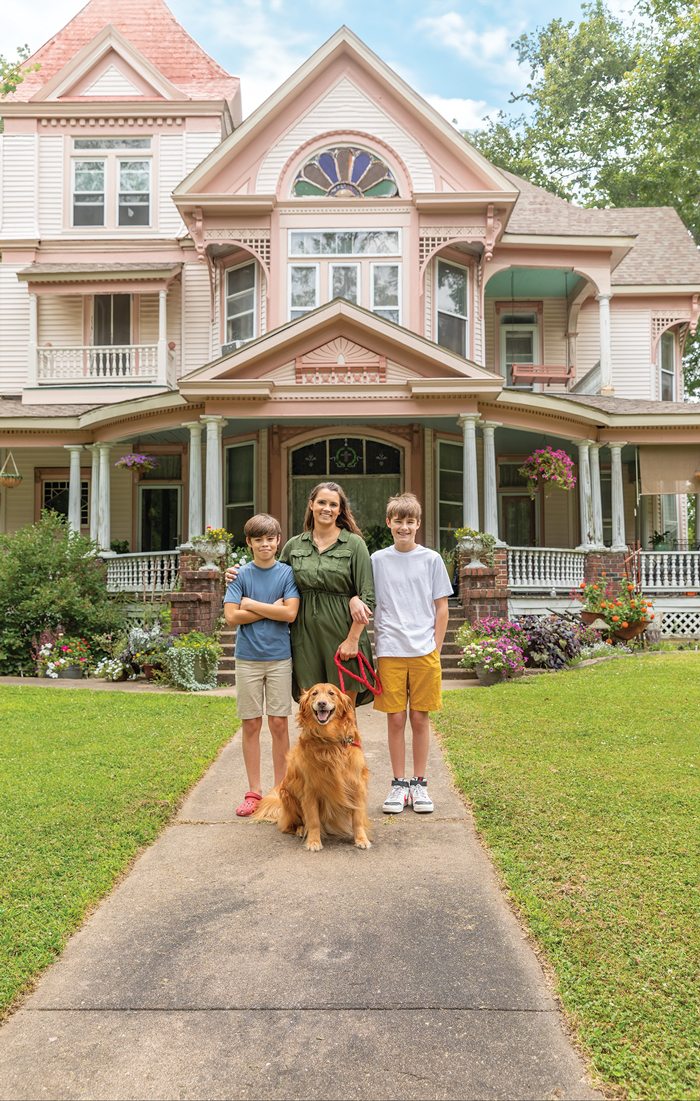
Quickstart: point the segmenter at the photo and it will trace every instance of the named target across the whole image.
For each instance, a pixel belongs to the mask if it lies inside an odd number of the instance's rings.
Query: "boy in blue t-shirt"
[[[226,590],[224,610],[227,625],[237,627],[235,649],[238,714],[242,721],[242,747],[249,788],[236,811],[237,816],[246,817],[252,814],[262,796],[260,773],[260,735],[263,711],[267,714],[272,743],[274,782],[277,786],[284,777],[289,744],[288,717],[292,711],[292,663],[289,625],[297,616],[300,598],[291,567],[276,561],[281,535],[279,521],[267,514],[257,514],[246,522],[243,532],[254,559],[242,567]]]

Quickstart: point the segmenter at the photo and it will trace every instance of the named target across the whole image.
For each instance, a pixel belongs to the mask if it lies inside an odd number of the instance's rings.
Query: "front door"
[[[501,529],[502,537],[509,547],[536,546],[536,517],[535,502],[527,495],[520,494],[516,495],[500,494],[501,508]]]
[[[144,552],[152,552],[174,550],[181,542],[181,486],[139,484],[140,522],[140,549]]]

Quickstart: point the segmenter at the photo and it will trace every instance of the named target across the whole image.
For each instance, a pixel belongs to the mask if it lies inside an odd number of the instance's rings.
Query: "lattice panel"
[[[422,266],[430,256],[434,252],[448,243],[457,239],[471,240],[475,239],[484,240],[485,230],[484,226],[453,226],[449,227],[436,227],[431,230],[420,230],[419,251],[419,261]]]
[[[661,636],[668,637],[700,638],[700,611],[688,611],[672,609],[663,611],[661,626]]]
[[[206,230],[203,234],[206,242],[237,242],[249,245],[253,249],[269,269],[271,251],[270,234],[270,229],[245,229],[227,229]]]

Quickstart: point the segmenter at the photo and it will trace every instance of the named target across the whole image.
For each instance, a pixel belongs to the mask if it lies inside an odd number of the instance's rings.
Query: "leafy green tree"
[[[17,48],[17,59],[8,59],[0,54],[0,97],[3,97],[15,91],[23,78],[23,65],[30,53],[29,47],[25,45]],[[38,69],[38,64],[33,68]]]
[[[9,534],[0,535],[0,675],[33,674],[35,666],[33,649],[43,632],[57,633],[61,628],[65,633],[91,639],[120,629],[123,625],[123,610],[108,594],[106,586],[106,570],[101,560],[95,557],[95,546],[92,541],[70,530],[64,517],[54,512],[44,512],[39,522]]]
[[[520,63],[529,67],[529,79],[524,91],[511,96],[512,111],[500,111],[483,130],[466,135],[491,161],[583,206],[674,206],[694,236],[700,242],[700,10],[699,0],[639,0],[634,23],[614,17],[601,0],[583,3],[580,23],[558,19],[513,43]],[[691,394],[700,393],[700,340],[688,340],[685,359],[686,391]]]

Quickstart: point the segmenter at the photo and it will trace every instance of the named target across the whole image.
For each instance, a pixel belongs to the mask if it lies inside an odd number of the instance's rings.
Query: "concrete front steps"
[[[456,599],[451,599],[448,627],[441,657],[442,657],[443,680],[467,680],[474,679],[470,673],[458,666],[460,651],[454,640],[455,632],[464,621],[464,614],[461,606]],[[218,683],[223,686],[235,686],[235,660],[234,656],[235,630],[226,629],[222,630],[219,636],[224,652],[219,665],[218,676]],[[373,639],[373,628],[370,624],[369,633]]]

